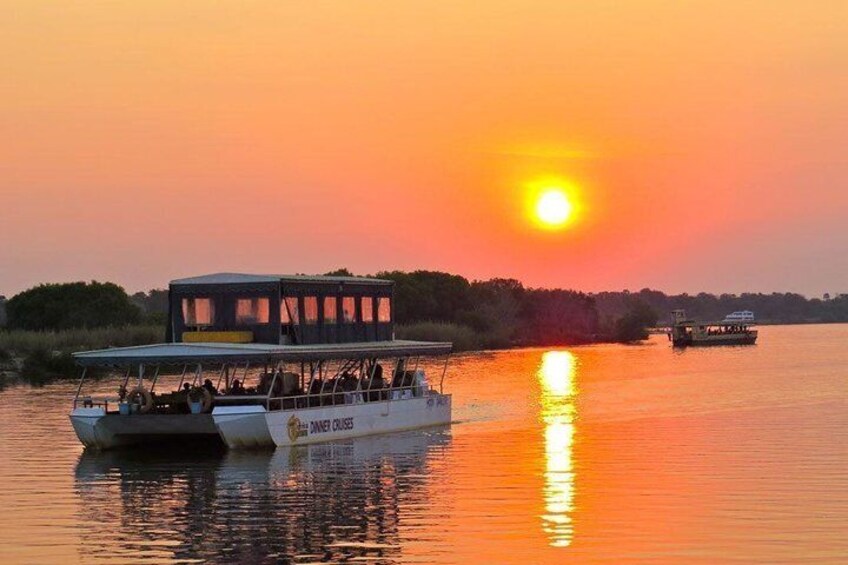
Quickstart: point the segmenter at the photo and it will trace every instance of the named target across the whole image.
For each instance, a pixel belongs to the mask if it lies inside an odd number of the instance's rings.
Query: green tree
[[[75,328],[91,328],[126,325],[139,322],[141,315],[140,309],[133,304],[123,288],[113,283],[101,283],[93,281],[89,283],[81,282],[56,284],[43,284],[19,293],[10,299],[7,304],[8,325],[10,329],[39,330],[55,330]]]
[[[637,298],[631,302],[630,309],[627,313],[616,321],[615,328],[615,341],[628,342],[643,340],[648,338],[647,328],[651,327],[656,325],[658,318],[656,311],[651,308],[645,301]]]
[[[473,308],[470,299],[470,283],[463,277],[435,271],[417,271],[411,272],[394,271],[377,273],[377,277],[395,281],[395,320],[401,323],[424,321],[459,322],[467,311]]]
[[[324,276],[344,276],[351,277],[355,276],[349,269],[345,268],[340,268],[335,270],[324,273]]]

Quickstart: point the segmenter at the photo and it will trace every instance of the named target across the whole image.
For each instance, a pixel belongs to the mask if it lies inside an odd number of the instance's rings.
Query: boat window
[[[387,297],[378,297],[377,301],[378,311],[378,322],[391,322],[391,308],[390,299]]]
[[[251,298],[239,298],[236,302],[236,323],[240,325],[259,324],[267,324],[270,320],[270,299],[266,297],[255,297]]]
[[[361,299],[361,303],[362,321],[366,323],[372,323],[374,319],[373,314],[373,301],[372,297],[368,296],[363,296]]]
[[[208,326],[214,324],[214,304],[211,298],[182,298],[182,305],[183,319],[186,326]]]
[[[355,298],[351,296],[347,296],[342,298],[342,318],[344,323],[356,323]]]
[[[304,319],[305,323],[310,325],[317,324],[318,318],[318,299],[314,296],[304,297]]]
[[[285,297],[281,304],[281,323],[284,324],[292,324],[290,323],[299,324],[300,318],[299,313],[298,298],[296,297]]]
[[[337,319],[337,301],[336,297],[332,296],[324,297],[324,319],[323,317],[325,323],[336,323]]]

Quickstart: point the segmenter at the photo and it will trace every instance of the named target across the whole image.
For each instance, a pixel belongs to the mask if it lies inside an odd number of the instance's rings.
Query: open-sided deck
[[[381,342],[302,345],[175,343],[107,349],[74,354],[77,361],[84,369],[70,417],[81,441],[89,447],[106,448],[129,444],[219,439],[231,447],[251,447],[305,443],[446,423],[450,421],[450,396],[442,393],[443,372],[437,389],[429,384],[417,362],[422,358],[445,356],[445,364],[453,346],[449,343],[394,340]],[[117,395],[98,396],[82,394],[87,371],[91,367],[111,368],[124,376]],[[171,376],[181,376],[175,390],[156,391],[157,384],[169,367]],[[391,379],[384,379],[382,362],[390,362]],[[307,423],[297,433],[290,431],[301,418]],[[137,379],[136,387],[129,392],[130,380]],[[252,378],[256,386],[247,386]]]

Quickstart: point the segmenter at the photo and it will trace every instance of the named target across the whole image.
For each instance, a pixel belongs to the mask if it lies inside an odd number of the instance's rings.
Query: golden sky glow
[[[171,278],[210,271],[321,272],[342,266],[364,274],[382,269],[442,269],[475,278],[509,275],[536,286],[566,286],[589,290],[652,286],[672,291],[795,290],[812,293],[845,290],[848,274],[843,262],[829,260],[848,253],[845,141],[848,52],[848,4],[841,2],[672,3],[646,0],[616,5],[539,1],[350,3],[328,2],[43,2],[11,0],[0,22],[3,78],[0,87],[0,294],[10,294],[41,281],[112,279],[134,290],[163,285]],[[578,209],[565,230],[539,230],[523,209],[527,183],[540,178],[562,178],[579,188]]]

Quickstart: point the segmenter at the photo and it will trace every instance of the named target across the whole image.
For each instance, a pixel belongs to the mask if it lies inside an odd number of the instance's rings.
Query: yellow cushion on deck
[[[191,331],[182,333],[182,341],[190,343],[208,342],[223,343],[249,343],[253,342],[253,331]]]

